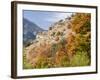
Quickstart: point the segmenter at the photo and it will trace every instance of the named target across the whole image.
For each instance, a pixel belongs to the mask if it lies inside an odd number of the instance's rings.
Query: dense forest
[[[43,38],[38,38],[29,45],[25,47],[24,46],[23,52],[24,56],[23,57],[23,68],[26,69],[43,68],[49,68],[66,67],[70,67],[85,66],[89,66],[91,63],[91,14],[87,13],[74,13],[76,14],[72,14],[70,17],[63,20],[61,20],[55,23],[51,26],[47,32],[39,34],[39,36],[43,36]],[[46,35],[46,39],[45,37]]]

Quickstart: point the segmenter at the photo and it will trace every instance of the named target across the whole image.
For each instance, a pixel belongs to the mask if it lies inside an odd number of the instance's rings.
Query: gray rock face
[[[25,46],[31,42],[32,40],[36,39],[36,34],[39,32],[45,31],[44,30],[34,23],[24,18],[23,19],[23,42],[24,46]]]

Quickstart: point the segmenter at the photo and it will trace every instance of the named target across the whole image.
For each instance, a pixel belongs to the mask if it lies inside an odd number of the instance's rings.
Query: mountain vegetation
[[[42,31],[42,32],[37,34],[35,40],[33,40],[33,43],[26,47],[24,47],[23,52],[24,53],[23,60],[23,68],[25,69],[42,68],[46,68],[69,67],[86,66],[92,65],[91,64],[91,14],[87,13],[74,13],[76,14],[72,14],[72,16],[63,20],[61,20],[55,23],[51,26],[47,32]]]

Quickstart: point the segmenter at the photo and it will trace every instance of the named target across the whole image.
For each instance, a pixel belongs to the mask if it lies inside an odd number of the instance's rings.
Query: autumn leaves
[[[33,48],[29,53],[25,53],[28,54],[29,54],[29,58],[26,59],[27,63],[31,65],[31,67],[27,67],[24,69],[29,68],[27,69],[34,68],[45,68],[62,67],[68,67],[85,66],[89,66],[91,63],[91,34],[91,14],[87,13],[76,13],[72,18],[71,16],[70,23],[68,26],[69,29],[73,31],[72,32],[68,34],[65,34],[63,38],[62,36],[63,32],[62,33],[60,32],[57,33],[60,38],[59,40],[57,36],[56,37],[56,41],[59,41],[56,43],[48,44],[42,43],[41,46]],[[66,26],[63,25],[69,24],[64,22],[62,26],[60,25],[62,28]],[[56,34],[54,33],[53,32],[51,36]],[[66,31],[65,29],[64,31]],[[51,28],[50,29],[51,31]]]

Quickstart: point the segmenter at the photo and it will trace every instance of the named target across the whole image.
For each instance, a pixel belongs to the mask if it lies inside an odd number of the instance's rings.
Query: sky
[[[59,12],[47,11],[40,11],[28,10],[24,10],[23,13],[23,17],[36,24],[40,27],[45,30],[49,30],[47,29],[54,23],[62,19],[64,19],[70,16],[72,13],[65,12],[67,13],[63,12]]]

